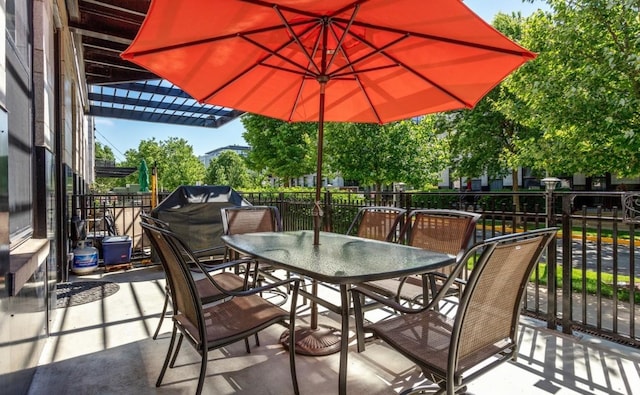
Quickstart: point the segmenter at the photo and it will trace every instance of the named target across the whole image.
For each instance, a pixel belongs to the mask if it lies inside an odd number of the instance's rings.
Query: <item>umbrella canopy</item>
[[[488,92],[512,71],[535,56],[498,32],[471,11],[459,0],[322,0],[282,0],[278,1],[244,0],[217,2],[206,0],[175,1],[169,0],[154,0],[135,40],[121,56],[172,82],[201,102],[211,103],[289,121],[318,121],[318,165],[316,199],[316,214],[320,213],[321,164],[324,121],[385,123],[430,113],[472,107]],[[320,222],[316,215],[316,232]]]
[[[139,191],[142,192],[149,192],[149,170],[146,161],[142,159],[139,166],[138,173],[138,177]]]

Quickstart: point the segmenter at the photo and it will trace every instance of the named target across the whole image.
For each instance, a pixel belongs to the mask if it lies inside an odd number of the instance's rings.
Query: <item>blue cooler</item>
[[[131,237],[127,235],[121,236],[105,236],[102,241],[103,261],[105,266],[110,265],[128,263],[131,261],[132,242]]]

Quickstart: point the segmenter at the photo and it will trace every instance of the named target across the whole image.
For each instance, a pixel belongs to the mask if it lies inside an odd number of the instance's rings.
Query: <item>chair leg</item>
[[[289,356],[290,370],[294,392],[295,395],[299,395],[299,387],[297,377],[295,358],[296,353],[295,350],[296,338],[295,334],[296,324],[296,317],[297,301],[299,289],[299,282],[295,287],[293,291],[291,302],[289,322]]]
[[[206,345],[203,346],[202,354],[201,352],[202,358],[201,363],[200,372],[196,394],[196,395],[200,395],[201,394],[204,382],[204,379],[206,375],[208,356],[208,351]]]
[[[168,366],[174,344],[177,331],[175,324],[173,326],[172,334],[170,342],[162,369],[156,383],[156,387],[160,386],[164,375]]]
[[[362,352],[365,350],[364,333],[364,314],[363,310],[361,306],[365,303],[364,296],[362,295],[358,295],[354,298],[354,312],[356,327],[357,349],[358,352]]]
[[[157,337],[161,328],[164,318],[166,314],[169,302],[169,294],[165,292],[165,296],[163,309],[161,314],[159,323],[158,324],[155,332],[153,336],[153,340],[156,340]]]
[[[169,366],[172,368],[174,367],[179,351],[180,350],[184,335],[183,337],[182,333],[181,333],[177,343],[173,357]]]

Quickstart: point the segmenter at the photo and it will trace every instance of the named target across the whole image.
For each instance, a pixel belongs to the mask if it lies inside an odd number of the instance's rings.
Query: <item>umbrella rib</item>
[[[366,43],[365,44],[370,47],[373,51],[355,60],[349,64],[341,67],[333,72],[335,74],[340,74],[341,71],[353,65],[361,62],[377,54],[381,53],[388,48],[389,48],[404,40],[410,36],[404,35],[397,39],[390,42],[379,48],[375,48],[373,45]],[[351,32],[348,33],[364,43],[358,36]]]
[[[336,34],[332,31],[333,35],[338,41],[336,48],[342,48],[342,45],[347,36],[347,33],[352,25],[359,10],[360,5],[356,4],[353,10],[352,15],[349,21],[340,38],[338,39]],[[329,70],[331,67],[335,59],[336,59],[337,51],[334,51],[327,65],[326,69]]]
[[[132,59],[137,56],[141,56],[153,54],[165,51],[167,51],[206,44],[219,41],[236,38],[239,35],[253,35],[283,29],[284,27],[280,25],[276,25],[263,28],[251,30],[244,32],[238,32],[220,36],[210,37],[202,39],[159,47],[139,51],[125,52],[120,55],[125,59]],[[291,27],[307,24],[310,22],[308,21],[302,21],[290,24]]]
[[[382,55],[389,59],[397,65],[403,68],[434,87],[447,95],[465,106],[472,109],[473,105],[467,102],[437,83],[426,76],[420,73],[415,70],[386,52],[384,51],[378,51]],[[375,51],[378,49],[374,45],[364,38],[357,35],[352,32],[348,32],[358,40],[371,48]]]
[[[303,77],[299,86],[298,91],[292,104],[288,119],[290,121],[292,120],[298,105],[302,97],[302,94],[306,81]],[[313,48],[312,53],[314,55],[316,54],[320,45],[320,33],[316,38]],[[317,82],[320,76],[318,75],[311,75]],[[299,36],[302,36],[309,31],[305,31]],[[324,29],[323,25],[320,30]],[[307,70],[308,72],[308,67]]]
[[[369,72],[378,71],[387,69],[401,67],[397,64],[391,64],[389,65],[381,66],[368,68],[349,71],[346,71],[342,73],[332,73],[330,76],[331,79],[337,79],[353,75],[353,76]]]
[[[309,62],[309,63],[313,65],[316,70],[318,74],[321,74],[320,68],[316,65],[311,56],[306,49],[300,40],[300,37],[294,32],[291,24],[286,19],[277,5],[274,5],[273,8],[280,18],[282,22],[286,28],[293,39],[297,44]]]
[[[298,68],[304,72],[303,74],[307,75],[309,73],[308,69],[275,51],[272,50],[260,43],[250,38],[240,34],[240,37],[257,47],[263,50],[269,54],[278,58]],[[258,63],[267,67],[267,65],[263,63],[265,59]],[[281,68],[281,70],[287,71],[289,70],[285,68]],[[278,51],[282,49],[283,47],[278,49]]]
[[[353,25],[369,29],[378,30],[399,34],[407,34],[415,37],[448,43],[451,44],[475,48],[517,56],[523,56],[532,59],[536,57],[529,50],[516,50],[497,47],[478,43],[439,36],[421,33],[413,31],[409,31],[362,22],[354,20]],[[348,24],[349,20],[342,18],[333,18],[337,21]]]
[[[299,103],[302,95],[302,93],[306,79],[302,78],[293,104],[291,110],[289,114],[288,121],[291,121]]]
[[[316,13],[305,11],[291,7],[276,4],[269,2],[258,0],[239,0],[242,2],[249,3],[258,6],[269,8],[277,8],[281,10],[313,18],[318,18],[318,19],[322,18],[322,15]]]
[[[317,77],[316,75],[311,73],[305,72],[300,72],[295,70],[289,69],[285,67],[263,63],[259,63],[260,66],[277,70],[301,76],[307,78],[311,78],[316,79]]]
[[[204,101],[208,100],[212,97],[217,94],[222,90],[233,83],[246,73],[260,65],[265,66],[264,62],[272,56],[273,56],[278,52],[292,43],[292,40],[288,40],[290,41],[284,43],[279,47],[275,51],[269,50],[266,56],[259,60],[254,64],[245,69],[234,77],[230,79],[224,84],[220,87],[202,98],[198,101]],[[303,32],[304,34],[313,29],[313,27],[310,27]],[[250,42],[253,41],[247,37],[239,36]]]
[[[351,68],[353,74],[356,82],[361,90],[371,110],[378,121],[381,125],[382,120],[369,95],[366,89],[360,80],[357,75],[360,71],[356,71],[352,64],[354,64],[349,58],[348,54],[344,50],[342,46],[338,46],[338,50],[342,53],[347,62],[348,67]],[[335,30],[331,29],[332,34],[336,37]],[[338,78],[342,76],[337,75],[333,75],[334,78]],[[345,29],[345,36],[347,32]]]

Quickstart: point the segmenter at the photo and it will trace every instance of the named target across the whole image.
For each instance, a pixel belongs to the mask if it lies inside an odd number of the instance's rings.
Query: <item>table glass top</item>
[[[325,232],[320,233],[320,246],[313,246],[313,231],[254,233],[222,236],[222,240],[230,247],[238,251],[263,259],[288,270],[329,283],[356,283],[431,271],[454,262],[454,256],[408,246]]]

